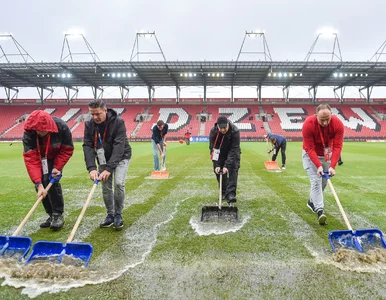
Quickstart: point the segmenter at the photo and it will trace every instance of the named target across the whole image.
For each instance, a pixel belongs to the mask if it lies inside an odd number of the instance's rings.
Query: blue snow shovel
[[[34,260],[43,261],[54,261],[57,263],[61,263],[65,257],[65,255],[70,257],[74,259],[74,263],[77,264],[79,262],[86,267],[87,267],[92,255],[93,249],[92,244],[80,243],[72,243],[73,238],[77,230],[85,212],[90,201],[93,195],[99,181],[95,180],[92,188],[77,220],[67,241],[65,245],[59,242],[41,241],[36,242],[33,247],[32,252],[28,259],[27,258],[26,264]]]
[[[332,184],[330,180],[330,175],[328,175],[328,171],[324,171],[323,177],[326,178],[330,188],[335,198],[337,204],[342,215],[348,230],[334,230],[329,233],[329,240],[331,245],[334,252],[342,248],[353,249],[361,252],[365,252],[370,249],[381,246],[382,247],[386,247],[386,244],[383,238],[383,234],[381,230],[377,228],[372,228],[360,229],[353,231],[353,230],[344,211],[339,199]]]
[[[19,261],[26,256],[31,246],[32,242],[31,238],[22,236],[18,236],[18,235],[23,227],[37,207],[42,200],[44,196],[40,196],[35,203],[23,220],[14,233],[9,237],[4,236],[0,236],[0,256],[10,257],[14,257],[20,255],[18,258]],[[45,189],[46,194],[54,183],[59,181],[62,176],[62,173],[56,178],[50,177],[50,182]]]

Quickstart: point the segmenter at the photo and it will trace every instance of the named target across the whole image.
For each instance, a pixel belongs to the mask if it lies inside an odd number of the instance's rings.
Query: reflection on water
[[[219,218],[217,214],[209,214],[205,221],[201,222],[201,218],[197,216],[193,216],[190,220],[190,224],[197,234],[204,236],[212,234],[224,234],[230,232],[235,232],[242,228],[252,216],[248,215],[239,216],[238,222],[232,214],[228,215],[223,215]]]

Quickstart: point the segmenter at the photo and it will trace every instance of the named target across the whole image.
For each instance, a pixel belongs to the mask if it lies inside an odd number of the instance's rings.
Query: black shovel
[[[224,219],[233,219],[238,220],[238,208],[234,206],[230,206],[226,207],[222,206],[222,178],[223,174],[221,169],[220,173],[219,182],[219,201],[218,206],[205,206],[202,208],[201,221],[205,221],[215,219],[213,218]]]

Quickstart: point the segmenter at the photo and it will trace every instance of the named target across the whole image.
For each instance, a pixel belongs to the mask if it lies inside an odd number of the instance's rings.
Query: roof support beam
[[[4,87],[6,95],[7,95],[7,99],[8,103],[12,103],[12,101],[18,94],[19,90],[15,88],[5,87]],[[14,92],[11,98],[11,91],[14,91],[15,93]]]
[[[43,89],[42,87],[37,87],[37,90],[39,95],[40,103],[42,104],[44,103],[44,99],[45,101],[49,96],[53,94],[54,90],[53,89],[49,89],[47,88]],[[46,90],[50,92],[45,98],[44,96],[44,90]]]
[[[374,86],[380,82],[384,81],[386,80],[386,76],[384,76],[380,78],[374,81],[373,81],[369,84],[359,89],[359,91],[360,91],[367,88]]]

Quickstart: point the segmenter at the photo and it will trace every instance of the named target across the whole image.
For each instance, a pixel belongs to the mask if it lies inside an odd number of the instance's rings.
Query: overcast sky
[[[368,61],[386,39],[385,22],[386,0],[363,1],[359,0],[325,0],[321,1],[305,0],[291,1],[287,0],[273,1],[243,0],[161,0],[157,1],[141,0],[134,1],[112,0],[107,1],[97,0],[68,0],[64,1],[42,0],[27,1],[1,0],[0,33],[11,33],[14,37],[36,61],[54,62],[60,60],[65,30],[72,28],[80,28],[95,52],[102,61],[130,60],[137,30],[143,29],[155,32],[167,60],[235,60],[239,52],[246,30],[264,29],[267,43],[273,60],[303,61],[317,36],[318,29],[325,27],[337,29],[343,61]],[[246,39],[243,51],[262,51],[262,39]],[[317,46],[327,51],[332,52],[332,40],[319,40]],[[84,44],[73,39],[70,43],[73,52],[85,50]],[[139,51],[151,50],[158,51],[156,44],[150,44]],[[9,41],[0,41],[0,45],[6,50],[10,47]],[[251,60],[251,55],[241,53],[240,60]],[[154,56],[151,60],[162,60],[161,56]],[[74,61],[80,61],[82,56],[74,57]],[[330,56],[326,57],[320,60],[331,60]],[[146,43],[141,41],[140,47]]]

